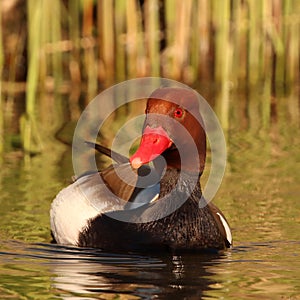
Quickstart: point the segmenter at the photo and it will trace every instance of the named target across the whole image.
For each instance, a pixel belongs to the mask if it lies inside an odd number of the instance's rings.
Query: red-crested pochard
[[[52,235],[57,243],[61,244],[100,248],[106,250],[141,250],[160,249],[185,250],[224,249],[231,246],[232,240],[230,229],[225,217],[219,209],[210,202],[205,205],[199,205],[202,195],[199,179],[204,169],[206,153],[206,137],[202,122],[197,94],[192,90],[181,88],[161,88],[154,91],[147,101],[146,114],[140,145],[134,155],[129,159],[100,145],[91,144],[99,151],[113,158],[115,163],[108,168],[97,173],[82,176],[58,194],[52,204],[50,213]],[[147,165],[152,161],[152,166]]]

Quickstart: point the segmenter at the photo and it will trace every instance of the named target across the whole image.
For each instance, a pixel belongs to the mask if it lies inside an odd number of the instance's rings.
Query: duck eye
[[[174,112],[174,116],[177,118],[181,118],[183,115],[183,109],[181,108],[177,108]]]

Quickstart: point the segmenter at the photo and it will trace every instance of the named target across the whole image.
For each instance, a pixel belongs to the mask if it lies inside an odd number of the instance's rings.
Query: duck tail
[[[129,159],[125,156],[114,151],[108,148],[97,143],[89,142],[90,141],[85,141],[85,144],[90,147],[95,149],[96,150],[100,153],[105,155],[109,157],[117,163],[119,164],[128,163],[129,161]]]

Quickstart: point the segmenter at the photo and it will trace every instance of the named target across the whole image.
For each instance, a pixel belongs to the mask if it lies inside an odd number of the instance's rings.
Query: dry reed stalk
[[[211,31],[210,24],[210,15],[211,13],[210,6],[207,0],[199,0],[198,3],[198,10],[197,8],[198,13],[193,14],[197,16],[199,29],[194,31],[198,31],[199,49],[199,54],[198,52],[199,57],[198,61],[199,62],[195,61],[195,65],[199,68],[199,73],[202,78],[211,78],[210,55],[210,35]]]
[[[162,73],[164,77],[172,78],[176,79],[175,75],[173,70],[175,62],[174,55],[174,39],[175,37],[174,30],[176,22],[175,16],[176,10],[176,1],[172,0],[165,0],[165,10],[164,14],[165,22],[165,35],[166,47],[161,55],[162,63]]]
[[[78,0],[69,0],[69,19],[68,17],[69,23],[68,27],[69,29],[69,35],[71,42],[73,46],[71,49],[70,57],[70,61],[69,65],[70,73],[71,80],[74,86],[78,86],[79,85],[81,81],[80,64],[80,33],[80,1]]]
[[[96,96],[98,88],[97,75],[98,74],[97,69],[97,62],[95,56],[94,49],[93,26],[94,26],[93,21],[93,0],[87,0],[83,2],[83,19],[82,32],[84,39],[84,64],[86,72],[87,80],[87,101],[89,101]]]
[[[188,50],[190,46],[190,36],[191,30],[190,26],[192,2],[193,1],[189,0],[183,1],[177,0],[176,12],[176,16],[175,21],[176,19],[175,30],[176,32],[174,40],[174,59],[173,72],[172,76],[176,79],[181,79],[183,70],[187,61],[188,55]]]
[[[233,44],[234,50],[233,71],[233,75],[237,80],[239,82],[246,82],[248,74],[247,73],[247,47],[248,37],[247,39],[248,31],[248,21],[246,5],[245,3],[241,3],[240,0],[236,0],[234,3],[234,31]]]
[[[100,58],[103,62],[104,74],[104,78],[102,78],[105,85],[109,85],[113,80],[115,76],[115,63],[114,65],[115,59],[115,36],[114,31],[113,8],[113,1],[109,0],[102,0],[98,2],[98,18],[99,22],[98,25],[98,29],[101,33],[101,39],[99,40]]]
[[[228,57],[229,34],[229,15],[230,1],[226,0],[222,1],[214,0],[213,3],[213,21],[215,33],[215,55],[214,59],[215,59],[214,67],[215,71],[214,76],[217,81],[221,83],[227,80],[228,67],[228,63],[229,55]]]
[[[119,82],[124,81],[126,78],[126,59],[125,48],[126,26],[126,2],[124,1],[116,1],[115,4],[114,18],[115,22],[115,42],[116,46],[115,61],[116,81]]]
[[[177,11],[179,20],[178,25],[178,35],[176,35],[175,39],[178,38],[176,42],[176,58],[179,64],[181,74],[180,79],[188,78],[189,60],[191,53],[192,48],[191,39],[192,36],[191,31],[192,4],[192,0],[188,0],[184,1],[179,1],[178,5],[179,7]],[[182,13],[179,13],[180,9],[182,9]]]
[[[148,69],[149,75],[154,76],[160,76],[160,57],[159,50],[160,41],[159,20],[159,4],[158,0],[149,0],[144,3],[145,27],[145,34],[146,44],[148,59]]]
[[[129,0],[127,1],[126,10],[126,23],[127,27],[126,36],[126,43],[127,65],[127,74],[128,78],[135,78],[137,74],[137,70],[138,66],[137,64],[138,42],[139,35],[138,28],[138,13],[137,2],[134,0]]]
[[[143,29],[143,24],[142,11],[139,7],[139,9],[137,9],[137,29],[138,33],[137,40],[137,62],[138,66],[137,71],[138,71],[137,76],[139,77],[148,76],[147,69],[146,47],[145,38],[145,33]]]
[[[287,63],[288,69],[288,73],[287,77],[289,78],[291,84],[292,83],[296,82],[295,83],[300,81],[300,76],[299,72],[300,68],[300,51],[299,53],[300,45],[300,27],[299,23],[295,23],[291,25],[291,33],[289,49],[289,55],[287,55],[288,59],[288,65]]]
[[[248,0],[249,14],[249,22],[248,47],[247,70],[248,76],[247,80],[250,85],[253,85],[257,83],[260,75],[259,72],[260,61],[261,57],[260,52],[260,47],[262,40],[260,37],[262,36],[261,23],[261,6],[263,1]]]
[[[271,18],[272,20],[271,1],[272,0],[264,0],[262,4],[262,27],[263,31],[262,34],[264,38],[264,43],[262,43],[262,53],[261,78],[265,79],[265,78],[271,77],[272,69],[272,65],[273,49],[272,44],[268,38],[270,23]]]
[[[51,38],[50,36],[51,43],[55,43],[61,41],[62,39],[62,31],[61,33],[62,25],[61,27],[62,15],[61,8],[62,8],[60,0],[53,0],[49,3],[52,5],[51,14],[49,15],[50,19],[48,20],[51,25]],[[54,79],[54,83],[55,87],[56,87],[62,83],[63,77],[63,70],[62,65],[63,67],[62,54],[61,49],[56,49],[55,53],[52,54],[52,70]],[[46,1],[48,5],[44,8],[48,10],[49,1]]]
[[[274,49],[276,62],[275,79],[276,85],[280,85],[282,87],[284,83],[284,75],[285,63],[284,59],[285,55],[285,47],[283,44],[283,30],[282,17],[283,13],[282,8],[282,1],[276,0],[278,1],[273,1],[273,13],[272,36],[272,40],[274,45]]]
[[[191,84],[195,81],[198,76],[199,71],[200,51],[200,44],[199,37],[200,27],[199,22],[200,16],[195,13],[191,13],[191,17],[190,28],[193,30],[190,30],[190,54],[187,60],[189,64],[184,71],[183,78],[183,80],[187,83]],[[192,2],[191,12],[192,11],[198,11],[198,2]]]
[[[4,56],[3,41],[2,30],[2,26],[0,26],[0,156],[0,164],[2,161],[2,154],[4,150],[4,141],[5,143],[4,136],[4,107],[3,103],[2,86],[2,76],[4,61]],[[2,24],[2,20],[1,3],[0,4],[0,24]]]
[[[292,1],[286,0],[284,10],[284,43],[286,48],[285,63],[286,68],[285,69],[285,80],[287,84],[291,84],[294,82],[300,82],[300,76],[299,72],[300,68],[300,24],[299,18],[300,10],[300,5],[299,1]]]

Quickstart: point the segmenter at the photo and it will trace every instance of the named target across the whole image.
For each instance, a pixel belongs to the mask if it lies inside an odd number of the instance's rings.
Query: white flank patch
[[[90,220],[103,213],[115,210],[122,209],[123,205],[122,200],[112,196],[112,193],[108,191],[107,187],[100,181],[98,173],[95,173],[78,179],[78,180],[61,191],[54,200],[51,206],[50,215],[51,230],[57,243],[68,245],[77,245],[78,241],[79,235],[85,228]]]
[[[217,213],[218,217],[219,216],[224,228],[226,233],[226,237],[228,241],[230,244],[231,246],[232,242],[232,236],[230,228],[228,224],[222,215],[218,212]]]
[[[78,193],[78,191],[72,184],[59,193],[51,205],[50,216],[51,229],[57,243],[67,245],[77,245],[78,240],[80,232],[85,228],[87,224],[89,219],[96,217],[100,213],[83,197],[82,193]]]

